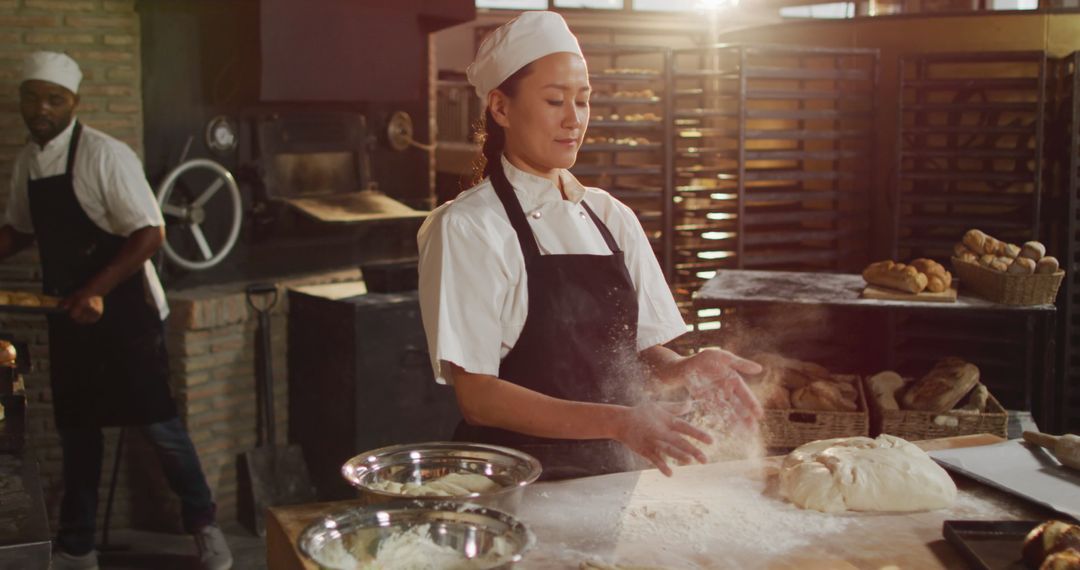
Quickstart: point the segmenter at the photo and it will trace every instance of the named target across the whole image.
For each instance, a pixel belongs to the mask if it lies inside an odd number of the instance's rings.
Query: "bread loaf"
[[[1004,251],[1000,255],[1014,259],[1018,256],[1021,250],[1020,246],[1011,243],[1007,243],[1004,247]]]
[[[883,371],[869,378],[868,383],[871,397],[877,404],[880,410],[899,410],[900,408],[895,396],[898,391],[902,388],[905,382],[901,376],[895,372],[891,371]]]
[[[969,251],[969,252],[961,254],[958,258],[964,261],[972,263],[978,263],[979,259],[977,255]]]
[[[760,364],[765,368],[760,376],[752,380],[764,383],[771,383],[779,385],[789,390],[794,390],[805,386],[814,381],[826,381],[831,380],[832,376],[828,370],[818,364],[785,357],[775,353],[764,352],[752,355],[749,359]]]
[[[792,406],[797,409],[821,411],[837,411],[854,412],[858,410],[856,402],[845,397],[841,390],[836,383],[828,381],[815,381],[804,387],[794,391],[791,396]]]
[[[1035,271],[1033,272],[1040,274],[1052,274],[1057,272],[1059,268],[1059,262],[1054,256],[1043,256],[1036,264]]]
[[[979,369],[974,365],[957,358],[947,358],[938,362],[928,374],[911,385],[903,394],[900,403],[904,409],[941,413],[952,409],[979,381]]]
[[[1036,268],[1036,262],[1029,258],[1021,257],[1017,257],[1009,266],[1007,270],[1009,273],[1024,274],[1029,275],[1035,272]]]
[[[926,258],[917,258],[910,263],[920,272],[927,276],[927,290],[933,293],[939,293],[945,291],[951,286],[952,276],[940,263]]]
[[[1045,558],[1039,568],[1039,570],[1080,570],[1080,549],[1068,549],[1051,554]]]
[[[1041,568],[1047,558],[1057,553],[1073,550],[1080,550],[1080,527],[1063,521],[1053,520],[1043,523],[1031,530],[1025,538],[1022,548],[1022,556],[1025,563],[1031,568]]]
[[[972,250],[968,248],[964,243],[958,243],[954,245],[953,253],[957,257],[963,257],[969,254],[973,254]]]
[[[981,413],[985,412],[989,398],[989,391],[983,383],[978,383],[965,399],[966,401],[956,410],[973,413]]]
[[[981,254],[978,260],[978,264],[988,267],[997,259],[995,255],[991,254]]]
[[[863,272],[864,280],[870,284],[898,290],[915,294],[922,292],[927,286],[928,278],[914,267],[889,260],[872,263]]]
[[[992,254],[996,256],[1002,256],[1004,253],[1004,249],[1005,243],[998,240],[988,235],[987,235],[984,241],[983,249],[984,253]]]
[[[1024,244],[1019,255],[1021,257],[1025,257],[1037,261],[1043,257],[1046,253],[1045,245],[1037,241],[1029,241]]]
[[[1008,260],[1007,258],[996,258],[989,263],[989,268],[995,271],[1002,272],[1007,272],[1012,260]]]
[[[966,232],[962,239],[962,243],[966,246],[973,252],[980,255],[993,252],[985,249],[985,242],[988,236],[980,230],[972,229]]]

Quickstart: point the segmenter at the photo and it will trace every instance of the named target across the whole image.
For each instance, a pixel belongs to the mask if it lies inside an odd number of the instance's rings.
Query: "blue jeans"
[[[98,491],[101,475],[104,443],[101,428],[59,429],[63,457],[64,494],[61,505],[59,529],[57,543],[63,551],[73,555],[82,555],[94,549]],[[181,499],[183,524],[186,531],[192,533],[215,521],[216,508],[191,439],[178,417],[158,423],[129,427],[141,431],[152,444],[171,489]]]

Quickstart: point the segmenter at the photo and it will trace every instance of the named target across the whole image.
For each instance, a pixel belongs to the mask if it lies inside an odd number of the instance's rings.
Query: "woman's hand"
[[[677,416],[690,412],[691,402],[660,403],[648,403],[627,409],[616,427],[615,439],[652,463],[666,476],[672,476],[672,471],[665,457],[670,457],[680,464],[688,464],[695,460],[704,464],[707,460],[704,453],[693,445],[687,438],[692,437],[706,444],[712,443],[713,437]]]
[[[742,378],[742,374],[752,375],[762,373],[761,365],[724,350],[716,349],[705,349],[681,361],[678,365],[677,375],[681,376],[694,399],[701,399],[717,404],[722,400],[735,409],[743,423],[748,426],[754,425],[764,414],[763,408],[751,392]]]

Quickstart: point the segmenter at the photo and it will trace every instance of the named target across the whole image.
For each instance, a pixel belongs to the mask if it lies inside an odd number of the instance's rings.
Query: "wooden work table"
[[[673,478],[664,478],[656,469],[533,485],[528,488],[516,515],[534,531],[538,543],[517,568],[578,568],[582,562],[591,561],[626,568],[850,568],[965,568],[958,552],[942,538],[942,522],[949,519],[1030,520],[1050,518],[1049,511],[962,477],[955,476],[961,495],[951,509],[916,513],[851,513],[828,515],[799,510],[776,496],[775,472],[780,456],[753,460],[678,467]],[[269,570],[317,570],[317,566],[301,557],[294,544],[306,524],[327,513],[360,503],[344,502],[271,508],[267,520],[267,558]],[[985,445],[1002,441],[994,436],[981,435],[920,442],[927,450]],[[771,530],[775,536],[755,536],[755,529]],[[766,513],[751,514],[757,503],[766,508]]]

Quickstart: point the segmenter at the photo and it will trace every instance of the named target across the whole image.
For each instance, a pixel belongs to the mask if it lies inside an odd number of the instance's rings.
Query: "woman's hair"
[[[481,152],[474,163],[473,168],[473,185],[480,183],[483,179],[491,176],[494,171],[502,169],[501,156],[505,147],[506,138],[504,129],[494,120],[489,108],[485,107],[484,115],[477,123],[474,134],[474,139],[481,144]],[[521,68],[501,83],[497,88],[508,97],[515,97],[519,81],[528,74],[531,64]]]

